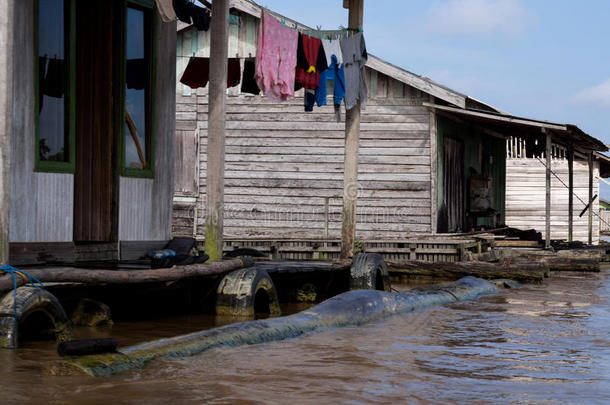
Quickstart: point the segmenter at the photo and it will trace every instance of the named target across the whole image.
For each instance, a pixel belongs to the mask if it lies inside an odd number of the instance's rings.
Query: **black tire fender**
[[[359,253],[353,260],[350,270],[350,290],[365,289],[374,290],[391,291],[391,284],[387,266],[382,256],[377,253]]]
[[[254,317],[256,308],[255,303],[258,295],[267,301],[262,303],[268,306],[269,315],[276,316],[280,315],[280,310],[277,292],[271,279],[266,271],[252,267],[233,271],[224,276],[219,285],[217,290],[216,305],[216,314],[222,316],[245,317]]]
[[[55,296],[46,290],[29,286],[22,286],[17,289],[16,294],[16,303],[14,292],[10,291],[4,294],[0,300],[0,348],[17,348],[19,341],[19,327],[25,323],[32,314],[37,313],[43,313],[53,326],[53,331],[58,342],[66,341],[72,339],[72,327],[69,319],[60,303]],[[16,309],[17,322],[15,322],[15,305]]]

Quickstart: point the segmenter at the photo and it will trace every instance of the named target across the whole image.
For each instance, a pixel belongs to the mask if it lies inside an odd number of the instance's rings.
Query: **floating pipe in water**
[[[322,328],[351,326],[358,325],[395,314],[447,303],[475,299],[484,294],[496,293],[498,289],[494,284],[485,280],[471,277],[465,277],[453,283],[426,288],[420,288],[404,293],[390,293],[372,290],[355,290],[340,294],[307,310],[285,317],[243,322],[175,337],[157,340],[125,348],[118,353],[86,356],[62,361],[51,368],[52,374],[82,374],[94,376],[106,376],[131,369],[143,367],[149,361],[162,357],[179,357],[192,356],[217,346],[236,346],[250,344],[255,344],[292,338]]]

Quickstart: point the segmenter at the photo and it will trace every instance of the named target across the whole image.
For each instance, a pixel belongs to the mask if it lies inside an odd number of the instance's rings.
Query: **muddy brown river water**
[[[16,351],[0,350],[0,404],[182,404],[203,403],[226,404],[288,404],[491,403],[610,404],[610,280],[607,270],[599,274],[562,273],[541,285],[527,285],[476,301],[459,303],[396,316],[362,326],[325,330],[293,339],[251,346],[213,349],[194,357],[154,361],[146,368],[106,378],[49,376],[41,370],[41,363],[57,359],[54,343],[30,343]],[[197,316],[141,322],[115,324],[112,328],[77,329],[78,338],[115,336],[122,346],[208,328],[214,325],[213,317]],[[409,286],[395,286],[404,291]]]

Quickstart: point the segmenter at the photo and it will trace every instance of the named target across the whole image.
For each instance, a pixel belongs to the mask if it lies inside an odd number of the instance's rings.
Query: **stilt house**
[[[573,126],[551,126],[539,121],[511,117],[486,104],[373,56],[375,50],[369,48],[366,75],[369,98],[361,116],[357,183],[352,186],[357,199],[356,234],[363,242],[405,239],[440,233],[463,233],[482,225],[498,225],[507,222],[507,139],[516,134],[544,144],[547,130],[557,144],[572,144],[584,153],[606,149],[603,144]],[[302,93],[283,103],[274,102],[262,96],[241,93],[239,85],[228,89],[224,205],[224,227],[225,245],[247,245],[246,241],[290,239],[305,249],[321,240],[337,240],[341,237],[345,132],[345,123],[334,120],[331,96],[327,105],[304,113]],[[207,88],[194,90],[178,82],[176,112],[176,173],[173,227],[174,235],[187,235],[204,239],[206,162],[208,103]],[[261,7],[249,0],[233,0],[228,56],[240,58],[243,69],[244,58],[255,58]],[[209,57],[209,33],[179,23],[176,65],[178,80],[192,56]],[[305,30],[310,29],[295,21],[278,15],[289,26]]]

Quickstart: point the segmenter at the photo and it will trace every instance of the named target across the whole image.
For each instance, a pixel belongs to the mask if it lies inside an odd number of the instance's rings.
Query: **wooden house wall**
[[[261,96],[240,94],[237,87],[228,90],[225,181],[225,213],[224,232],[226,237],[284,237],[315,238],[340,236],[343,187],[343,168],[345,135],[344,110],[341,123],[335,121],[331,96],[328,105],[308,113],[304,112],[302,94],[289,101],[278,103]],[[359,159],[359,183],[353,188],[357,195],[357,236],[361,238],[378,237],[404,237],[411,233],[431,233],[430,112],[420,104],[429,96],[378,72],[367,69],[367,80],[370,92],[368,104],[362,112]],[[183,148],[185,155],[175,157],[181,160],[197,159],[199,169],[186,171],[198,174],[198,191],[192,207],[183,196],[187,194],[178,190],[174,214],[174,230],[183,234],[194,234],[201,238],[205,216],[206,157],[208,100],[207,89],[191,90],[179,85],[176,112],[177,143],[188,142],[199,131],[198,150]],[[230,57],[233,45],[242,56],[242,48],[255,57],[255,47],[244,42],[251,40],[249,25],[243,22],[230,41]],[[188,29],[178,36],[178,79],[186,65],[180,55],[193,55],[188,40],[195,34]],[[197,42],[206,44],[207,33],[198,32]],[[196,55],[206,56],[206,50],[195,48]],[[181,185],[189,180],[177,180]]]
[[[34,172],[35,135],[34,62],[34,0],[14,1],[14,34],[15,42],[13,60],[14,71],[13,92],[13,133],[11,149],[11,195],[9,229],[9,242],[71,242],[73,238],[74,190],[74,174]],[[175,129],[173,117],[175,113],[174,104],[176,91],[174,80],[166,80],[175,76],[175,45],[176,39],[175,24],[161,23],[158,17],[155,43],[157,56],[154,89],[157,102],[154,103],[155,155],[155,179],[120,178],[119,239],[124,240],[165,240],[171,237],[171,199],[173,187],[173,136]]]
[[[162,23],[156,12],[156,35],[154,43],[156,56],[153,88],[155,100],[153,105],[154,167],[154,179],[120,177],[119,239],[123,241],[166,240],[171,239],[172,206],[174,155],[173,157],[175,125],[174,121],[176,92],[175,81],[170,79],[175,77],[176,43],[176,23]]]
[[[524,158],[510,158],[506,160],[507,170],[506,197],[506,222],[508,226],[524,229],[537,229],[545,238],[545,217],[546,213],[545,200],[546,168],[538,159]],[[576,194],[586,204],[582,203],[574,196],[573,227],[573,239],[588,242],[588,213],[578,217],[588,201],[588,162],[580,160],[574,160],[574,190]],[[568,239],[568,188],[562,184],[556,177],[551,176],[551,239]],[[567,186],[568,183],[568,167],[566,159],[558,159],[552,158],[552,169]],[[594,169],[593,196],[599,193],[599,165],[596,161]],[[593,243],[599,243],[599,219],[594,213],[593,222]],[[599,198],[593,202],[593,213],[599,212]]]
[[[13,89],[13,132],[11,150],[11,197],[9,227],[9,241],[14,242],[72,241],[73,223],[73,190],[74,178],[73,174],[46,173],[34,172],[35,130],[34,113],[35,109],[34,88],[34,39],[35,35],[34,0],[24,0],[14,2],[14,29],[13,68],[14,74]]]

